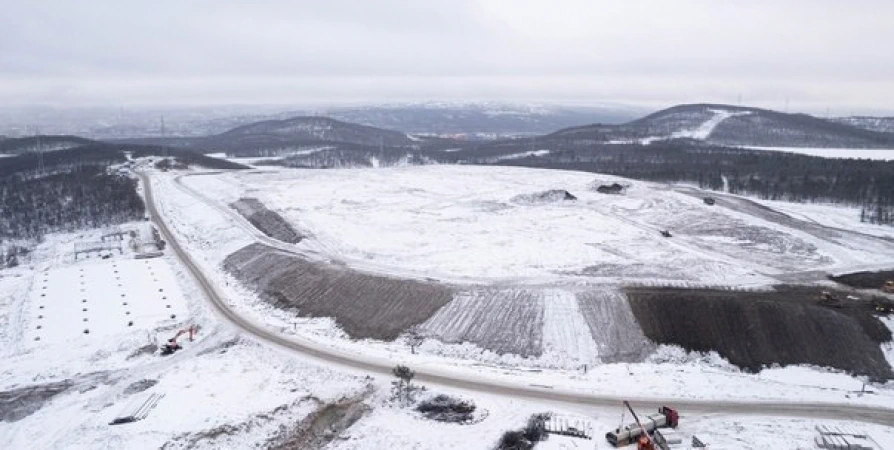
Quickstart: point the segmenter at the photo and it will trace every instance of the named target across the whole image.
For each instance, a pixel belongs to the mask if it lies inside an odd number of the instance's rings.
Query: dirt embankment
[[[453,290],[438,284],[363,274],[350,269],[311,262],[296,256],[283,253],[262,244],[251,244],[228,256],[224,263],[224,268],[242,282],[257,289],[265,300],[279,308],[290,309],[305,317],[331,317],[354,339],[370,338],[392,340],[410,328],[425,321],[453,298]]]
[[[601,360],[606,363],[623,362],[634,362],[643,360],[655,347],[644,335],[637,322],[626,298],[620,292],[610,291],[592,291],[577,294],[577,301],[581,312],[587,324],[593,339],[599,346],[599,355]]]
[[[647,337],[657,343],[678,345],[688,350],[704,352],[714,350],[734,364],[749,371],[757,371],[768,365],[809,364],[835,368],[881,380],[894,378],[894,374],[879,345],[891,340],[891,331],[876,317],[872,300],[846,301],[837,307],[821,305],[818,301],[820,290],[812,288],[780,287],[771,292],[747,292],[661,288],[628,288],[626,292],[635,317]],[[842,299],[845,293],[835,293]]]
[[[26,386],[6,391],[0,392],[0,422],[14,422],[22,419],[36,412],[54,397],[68,390],[74,385],[74,381],[70,380],[64,380],[62,381],[30,386]]]
[[[300,234],[283,218],[278,214],[266,208],[264,204],[255,198],[242,198],[230,205],[259,230],[270,237],[284,242],[293,243],[298,243],[305,237]]]
[[[476,291],[463,292],[419,328],[424,335],[438,338],[447,343],[470,342],[499,354],[513,353],[524,357],[541,355],[543,351],[542,344],[544,308],[542,295],[533,291],[521,289],[484,289]]]
[[[880,289],[885,285],[886,281],[894,281],[894,269],[887,271],[870,272],[868,271],[851,273],[838,276],[829,276],[830,280],[849,286],[860,289]]]

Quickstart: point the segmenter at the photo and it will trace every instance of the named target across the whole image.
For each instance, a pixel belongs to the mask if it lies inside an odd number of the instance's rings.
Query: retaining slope
[[[230,205],[236,211],[262,232],[268,236],[281,241],[291,243],[299,243],[304,237],[294,230],[292,226],[283,218],[278,214],[266,208],[264,204],[255,198],[242,198]]]
[[[655,347],[646,337],[640,327],[627,300],[622,293],[615,291],[590,291],[576,294],[579,308],[587,323],[591,335],[599,348],[599,357],[604,363],[623,362],[635,362],[643,360]]]
[[[499,354],[511,353],[523,356],[541,356],[542,350],[544,308],[542,293],[521,289],[483,289],[458,294],[454,300],[440,310],[420,327],[422,332],[426,335],[435,337],[447,343],[459,343],[467,341]]]
[[[867,375],[875,379],[891,379],[894,375],[879,345],[891,340],[891,332],[873,313],[869,303],[851,302],[841,308],[822,306],[817,301],[819,291],[815,289],[784,287],[772,292],[741,292],[662,288],[628,288],[626,292],[634,315],[647,337],[657,343],[678,345],[688,350],[704,352],[714,350],[734,364],[749,371],[759,371],[763,366],[774,365],[807,364],[835,368],[859,375]]]
[[[439,284],[397,279],[360,273],[346,268],[310,262],[297,256],[283,253],[271,247],[256,243],[242,248],[225,259],[224,268],[242,282],[259,290],[262,298],[279,308],[290,309],[305,317],[332,317],[347,334],[356,339],[370,338],[392,340],[410,328],[423,322],[452,299],[453,291]]]

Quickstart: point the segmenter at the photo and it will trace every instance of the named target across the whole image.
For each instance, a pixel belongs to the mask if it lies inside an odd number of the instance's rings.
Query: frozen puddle
[[[168,264],[162,259],[133,260],[120,258],[100,261],[87,261],[60,268],[52,269],[36,274],[31,292],[30,309],[27,314],[26,342],[36,345],[44,343],[61,343],[76,340],[93,340],[138,329],[154,329],[167,321],[174,322],[186,316],[187,312],[182,293]]]

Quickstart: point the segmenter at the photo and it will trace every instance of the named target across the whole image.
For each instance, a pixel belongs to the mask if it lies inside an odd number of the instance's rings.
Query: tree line
[[[552,145],[544,148],[559,148],[544,156],[501,161],[496,164],[565,169],[604,173],[651,181],[693,183],[702,188],[758,197],[767,200],[782,200],[796,202],[827,202],[862,207],[861,219],[868,222],[894,225],[894,161],[876,161],[864,159],[840,159],[824,158],[785,152],[751,150],[710,145],[684,140],[651,143],[650,145],[626,144]]]

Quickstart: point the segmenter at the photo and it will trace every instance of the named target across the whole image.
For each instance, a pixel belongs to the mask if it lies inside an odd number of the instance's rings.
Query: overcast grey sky
[[[580,103],[616,102],[655,105],[700,101],[736,103],[740,95],[746,104],[782,108],[789,97],[792,108],[817,111],[829,107],[840,113],[894,109],[894,0],[617,0],[613,1],[579,0],[299,0],[229,1],[30,0],[5,3],[0,21],[0,103],[7,105],[53,104],[78,106],[95,105],[321,104],[431,100],[488,100]]]

